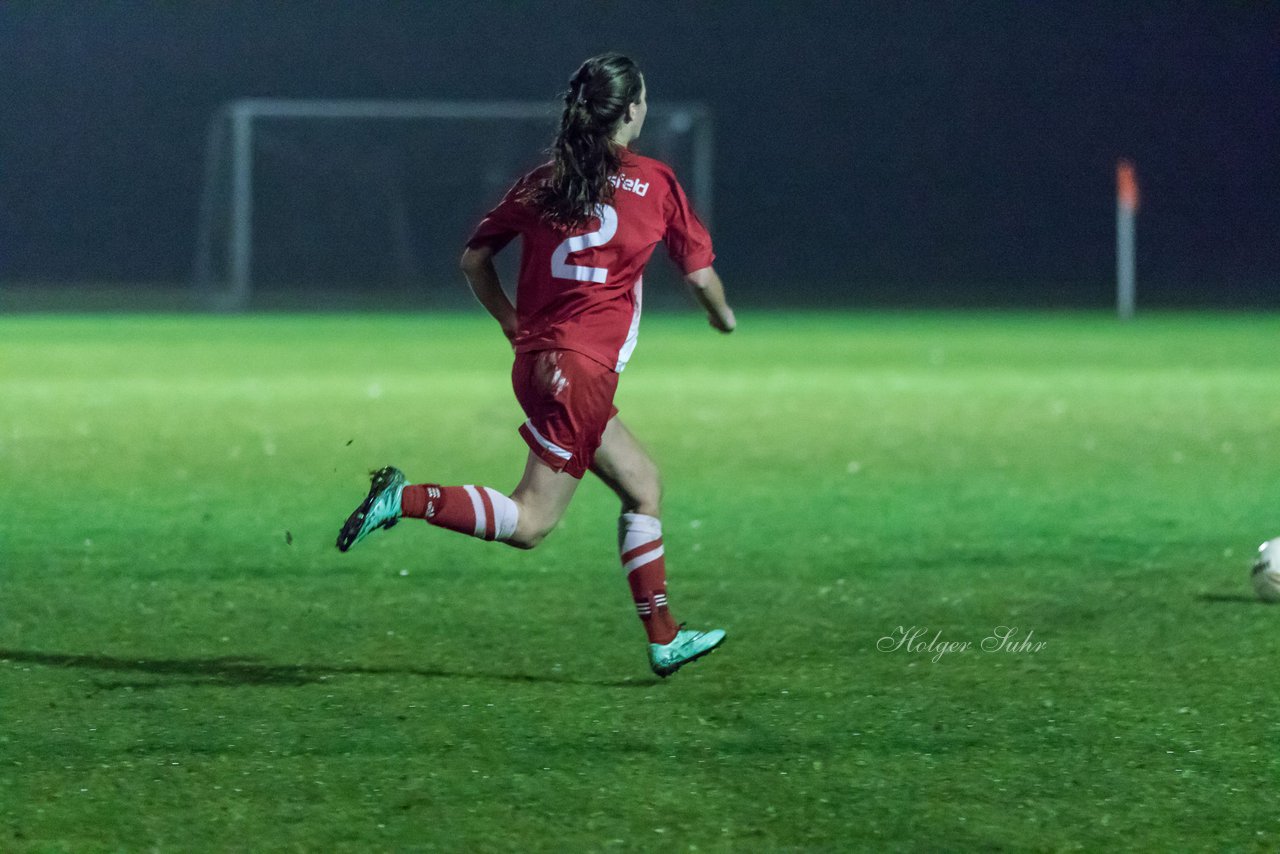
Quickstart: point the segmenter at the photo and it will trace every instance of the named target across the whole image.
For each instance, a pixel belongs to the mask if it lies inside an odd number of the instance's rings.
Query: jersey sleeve
[[[529,176],[525,176],[515,183],[495,208],[488,212],[475,229],[466,244],[467,248],[489,247],[495,254],[504,247],[515,237],[527,228],[532,212],[523,198],[529,181]]]
[[[673,174],[669,175],[670,193],[665,205],[666,227],[663,239],[671,258],[685,274],[710,266],[715,257],[710,236],[706,228],[693,210],[683,189]]]

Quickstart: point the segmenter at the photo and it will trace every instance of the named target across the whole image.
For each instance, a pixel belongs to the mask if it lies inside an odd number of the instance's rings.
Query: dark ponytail
[[[584,226],[593,215],[596,204],[612,200],[614,188],[608,179],[620,169],[621,155],[611,136],[631,104],[639,102],[644,80],[635,62],[620,54],[608,53],[586,60],[571,78],[559,130],[552,147],[554,167],[549,181],[532,189],[531,200],[549,223],[570,229]]]

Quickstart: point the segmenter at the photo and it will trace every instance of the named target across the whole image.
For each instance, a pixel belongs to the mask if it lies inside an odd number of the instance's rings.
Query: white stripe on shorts
[[[551,442],[539,433],[530,420],[526,420],[525,424],[537,442],[544,448],[549,451],[554,455],[564,460],[568,460],[573,456],[570,452]]]

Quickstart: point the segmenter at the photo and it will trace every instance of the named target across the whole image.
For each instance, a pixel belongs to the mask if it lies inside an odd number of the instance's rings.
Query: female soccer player
[[[509,497],[485,486],[407,485],[402,471],[390,466],[373,473],[370,493],[344,524],[336,545],[344,552],[376,529],[392,527],[400,517],[414,517],[457,532],[526,549],[535,547],[558,522],[588,469],[620,497],[619,548],[636,607],[648,635],[652,671],[664,677],[719,646],[725,632],[682,630],[674,621],[667,602],[660,513],[660,483],[656,465],[617,415],[613,400],[619,376],[635,347],[640,316],[643,269],[659,241],[664,242],[715,329],[729,334],[736,324],[715,269],[710,238],[668,165],[628,150],[641,131],[648,107],[643,76],[630,58],[610,53],[587,60],[572,77],[551,161],[522,178],[476,228],[461,259],[462,270],[479,301],[497,321],[516,351],[512,377],[515,395],[528,418],[518,430],[530,448],[523,477]],[[491,258],[518,235],[523,243],[515,305],[505,293]]]

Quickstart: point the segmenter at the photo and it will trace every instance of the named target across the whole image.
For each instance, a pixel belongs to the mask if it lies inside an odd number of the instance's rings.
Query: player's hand
[[[726,306],[721,310],[708,313],[708,321],[712,328],[726,334],[733,332],[736,327],[736,319],[733,310]]]

